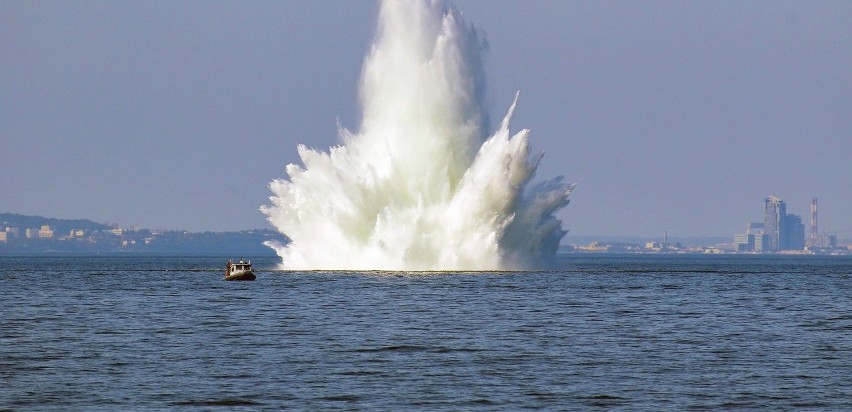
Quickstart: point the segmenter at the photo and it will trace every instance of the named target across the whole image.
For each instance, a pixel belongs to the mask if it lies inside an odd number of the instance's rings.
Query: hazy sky
[[[484,32],[490,47],[485,60],[491,118],[501,119],[517,89],[522,94],[512,127],[530,129],[534,150],[546,152],[537,176],[562,175],[578,184],[570,205],[558,214],[573,234],[653,236],[726,235],[742,232],[748,222],[762,220],[763,197],[775,192],[806,222],[811,196],[820,198],[820,228],[852,238],[852,2],[846,1],[614,1],[456,1],[466,18]],[[296,161],[297,143],[323,149],[337,143],[337,123],[358,130],[357,84],[364,55],[373,36],[377,8],[375,2],[238,1],[0,1],[0,212],[89,219],[157,229],[226,230],[269,227],[258,207],[267,202],[269,180],[285,176],[284,165]]]

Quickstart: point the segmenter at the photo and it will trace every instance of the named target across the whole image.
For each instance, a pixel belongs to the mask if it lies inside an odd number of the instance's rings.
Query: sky
[[[572,235],[660,237],[665,230],[671,236],[729,236],[762,219],[764,198],[774,193],[786,201],[788,213],[800,214],[807,225],[811,197],[819,198],[819,230],[852,238],[852,27],[852,1],[539,1],[535,2],[459,0],[454,3],[485,36],[489,46],[485,59],[488,109],[492,118],[501,119],[518,90],[521,94],[511,129],[530,128],[533,150],[545,153],[537,174],[542,179],[560,175],[577,184],[570,205],[557,214]],[[285,176],[284,165],[298,161],[296,148],[299,143],[323,150],[338,143],[337,124],[357,131],[360,119],[357,93],[361,67],[376,28],[376,2],[234,1],[0,1],[0,212],[95,220],[149,228],[211,231],[271,228],[257,208],[268,203],[270,181]]]

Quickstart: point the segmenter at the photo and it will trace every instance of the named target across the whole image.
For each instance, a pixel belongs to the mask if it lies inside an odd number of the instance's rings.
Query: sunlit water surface
[[[852,397],[852,258],[566,255],[560,271],[515,273],[288,273],[272,271],[279,259],[255,259],[257,282],[222,282],[225,257],[1,257],[0,267],[0,409],[25,410],[170,409],[174,410],[241,409],[485,410],[618,408],[627,410],[749,408],[850,410]]]

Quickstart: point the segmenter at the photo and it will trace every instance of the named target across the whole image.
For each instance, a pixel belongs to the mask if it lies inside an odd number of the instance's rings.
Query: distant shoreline
[[[258,229],[230,232],[191,232],[183,230],[155,230],[143,229],[135,226],[124,228],[117,224],[99,223],[85,219],[57,219],[0,212],[0,256],[31,256],[35,255],[68,256],[122,256],[126,255],[207,256],[229,255],[276,256],[275,251],[263,244],[268,241],[288,243],[285,236],[271,229]],[[557,253],[562,254],[682,254],[701,255],[712,254],[735,255],[754,255],[754,252],[734,251],[726,248],[729,238],[712,236],[674,237],[660,239],[626,236],[569,235],[563,238]],[[761,253],[768,256],[811,255],[852,255],[852,244],[844,238],[837,247],[825,248],[810,247],[803,250]]]

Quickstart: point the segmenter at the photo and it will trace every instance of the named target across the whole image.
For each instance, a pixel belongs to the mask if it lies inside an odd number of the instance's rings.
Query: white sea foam
[[[285,169],[290,178],[271,181],[271,205],[260,207],[272,225],[291,240],[288,244],[267,244],[278,252],[284,269],[425,270],[492,270],[546,267],[565,232],[553,213],[566,205],[573,186],[560,177],[535,185],[529,185],[541,156],[531,156],[527,129],[512,135],[508,127],[518,96],[494,134],[486,136],[486,114],[483,107],[484,83],[481,55],[485,43],[454,7],[441,1],[408,1],[390,0],[381,2],[377,37],[364,63],[360,91],[363,114],[359,132],[339,129],[342,144],[323,153],[300,145],[297,149],[303,165],[289,164]]]

